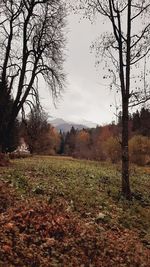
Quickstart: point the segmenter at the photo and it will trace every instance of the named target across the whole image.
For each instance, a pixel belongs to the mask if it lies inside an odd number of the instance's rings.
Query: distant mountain
[[[68,123],[64,120],[60,118],[58,118],[48,121],[55,127],[59,126],[60,125]]]
[[[81,120],[77,122],[80,124],[85,125],[87,126],[85,127],[92,128],[97,128],[95,127],[99,124],[89,121],[85,120]]]
[[[82,121],[85,123],[78,123],[72,122],[68,122],[60,118],[57,118],[53,120],[48,121],[56,128],[56,129],[60,131],[60,130],[64,132],[70,131],[70,130],[72,126],[76,129],[81,130],[84,128],[92,128],[94,127],[95,129],[96,125],[97,124],[90,122],[86,121]]]
[[[61,124],[57,126],[56,125],[56,129],[60,130],[64,132],[67,132],[71,130],[72,126],[76,129],[81,130],[84,128],[88,128],[86,126],[78,124],[74,124],[72,123],[73,124],[65,123],[63,124]]]

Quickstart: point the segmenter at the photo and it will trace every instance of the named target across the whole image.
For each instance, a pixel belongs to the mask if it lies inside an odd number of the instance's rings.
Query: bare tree
[[[101,36],[96,44],[96,49],[97,53],[107,57],[107,64],[110,58],[114,68],[108,67],[109,74],[113,79],[112,87],[113,85],[121,92],[122,104],[122,142],[121,140],[122,148],[122,193],[127,199],[131,199],[131,194],[129,176],[129,163],[128,140],[129,139],[128,132],[129,111],[129,107],[144,103],[150,99],[150,88],[146,80],[146,78],[149,72],[146,67],[146,61],[148,59],[150,48],[150,24],[149,20],[150,10],[150,4],[149,0],[86,0],[80,1],[79,10],[84,10],[87,17],[102,15],[110,21],[111,31],[108,31]],[[143,69],[140,68],[143,64]]]
[[[64,61],[63,54],[63,50],[65,45],[64,32],[66,13],[65,7],[63,1],[59,0],[0,0],[0,50],[1,54],[0,61],[0,77],[1,81],[0,86],[0,107],[3,103],[7,104],[7,95],[12,95],[14,99],[7,126],[9,132],[17,116],[20,111],[24,112],[24,108],[25,104],[31,106],[35,100],[39,102],[39,78],[43,77],[52,92],[53,96],[57,97],[63,88],[64,84],[63,61]],[[6,82],[7,84],[7,93],[6,90]],[[0,121],[1,125],[4,122]]]

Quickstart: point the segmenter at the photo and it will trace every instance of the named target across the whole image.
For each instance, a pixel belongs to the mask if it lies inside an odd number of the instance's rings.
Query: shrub
[[[121,157],[121,146],[119,142],[120,141],[116,139],[118,138],[112,137],[110,137],[104,144],[105,149],[106,157],[111,160],[112,163],[115,163],[119,161]]]
[[[17,159],[31,157],[31,154],[26,153],[22,152],[12,152],[8,154],[10,159]]]
[[[144,165],[148,162],[150,155],[150,138],[141,135],[137,135],[130,139],[129,144],[129,148],[130,158],[131,162],[132,162],[138,165]]]
[[[9,159],[7,155],[2,153],[0,153],[0,167],[4,167],[9,165]]]

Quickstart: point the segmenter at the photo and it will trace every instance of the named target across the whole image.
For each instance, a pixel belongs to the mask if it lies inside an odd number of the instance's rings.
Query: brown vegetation
[[[9,165],[9,157],[6,155],[2,153],[0,153],[0,167],[7,166]]]
[[[149,249],[145,248],[140,242],[136,231],[129,230],[117,227],[111,229],[108,223],[101,225],[100,222],[95,223],[87,219],[82,218],[68,209],[68,202],[62,197],[57,197],[54,202],[48,203],[47,201],[33,198],[26,200],[22,200],[16,197],[16,192],[6,183],[1,183],[0,198],[2,205],[0,212],[0,266],[20,266],[18,267],[29,266],[45,267],[56,266],[90,266],[103,267],[130,266],[134,267],[141,266],[146,267],[150,264]]]
[[[121,133],[121,120],[119,116],[119,121],[117,125],[113,124],[106,125],[91,129],[75,130],[73,127],[63,138],[63,146],[64,148],[62,152],[63,153],[74,157],[95,160],[105,160],[110,161],[114,163],[121,161],[121,146],[122,142]],[[150,160],[150,128],[149,124],[150,118],[150,110],[148,109],[142,108],[140,112],[137,111],[130,116],[129,127],[129,148],[130,162],[140,165],[146,165]]]

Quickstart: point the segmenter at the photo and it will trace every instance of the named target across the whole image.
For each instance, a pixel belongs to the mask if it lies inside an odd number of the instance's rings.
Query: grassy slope
[[[66,205],[65,210],[78,217],[81,221],[95,224],[94,227],[100,227],[103,231],[103,227],[107,231],[114,231],[117,229],[123,233],[128,229],[131,231],[138,233],[138,239],[144,243],[148,248],[150,245],[150,223],[150,211],[149,207],[150,203],[150,184],[149,180],[150,174],[150,168],[138,168],[134,166],[131,169],[131,184],[134,195],[133,201],[130,203],[122,199],[119,193],[120,183],[120,167],[112,165],[111,164],[80,160],[75,160],[70,158],[52,157],[34,157],[25,159],[12,161],[11,167],[6,169],[1,167],[0,172],[0,180],[7,182],[7,184],[16,190],[18,198],[23,202],[27,199],[35,199],[32,201],[42,201],[51,205],[65,201]],[[122,265],[116,262],[114,266],[135,266],[132,264],[130,265],[130,263]],[[61,265],[58,260],[57,266],[65,266],[65,262]],[[93,260],[95,265],[90,266],[101,266]],[[67,265],[78,267],[79,262],[74,265]],[[47,266],[56,266],[51,263],[50,265],[44,265]],[[142,266],[147,266],[147,262]],[[134,265],[138,267],[143,265]],[[39,266],[44,266],[41,263]]]

